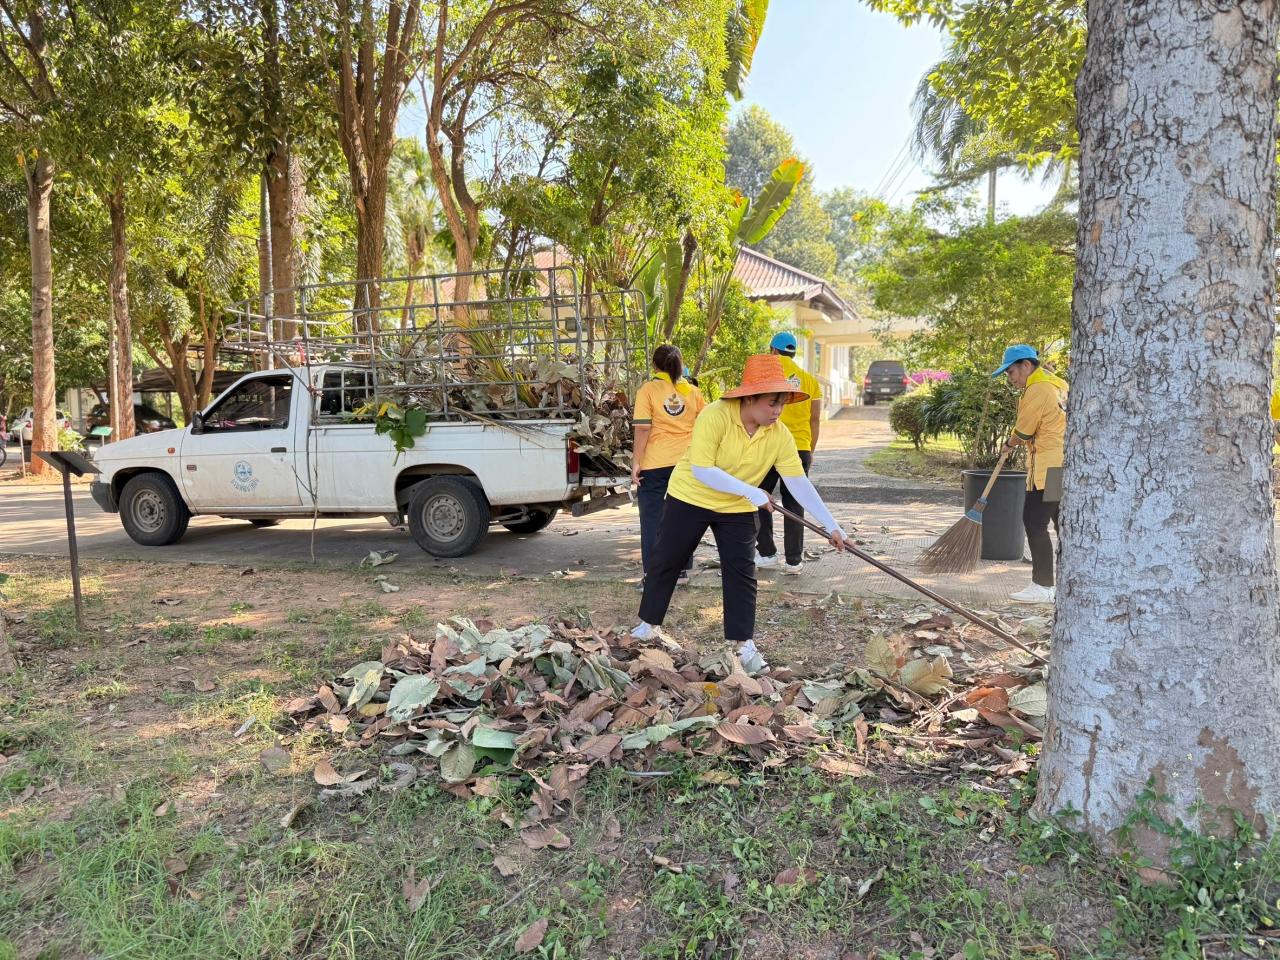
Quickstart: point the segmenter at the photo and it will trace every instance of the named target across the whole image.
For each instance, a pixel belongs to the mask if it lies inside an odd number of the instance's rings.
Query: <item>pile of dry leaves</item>
[[[420,777],[437,778],[459,797],[498,794],[502,777],[531,790],[532,807],[520,824],[533,829],[570,801],[594,766],[620,765],[638,777],[662,775],[662,755],[726,757],[770,768],[801,761],[838,775],[862,775],[871,757],[902,754],[907,747],[964,748],[968,767],[1012,774],[1029,763],[1012,742],[1040,736],[1044,689],[1037,670],[1017,666],[978,678],[958,691],[944,642],[950,619],[938,615],[916,618],[893,636],[878,634],[868,645],[865,666],[818,678],[801,678],[785,667],[750,671],[726,653],[697,660],[672,642],[639,641],[624,633],[535,624],[511,629],[460,619],[438,626],[432,640],[405,636],[385,647],[379,660],[362,663],[286,709],[304,731],[327,731],[360,748],[375,747],[391,759],[395,790]],[[379,786],[376,773],[343,774],[326,760],[314,772],[323,798],[352,796]],[[536,846],[540,833],[525,837]]]

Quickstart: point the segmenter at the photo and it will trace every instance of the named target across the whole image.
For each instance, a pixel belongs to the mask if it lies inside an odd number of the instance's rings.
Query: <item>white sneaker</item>
[[[654,637],[656,629],[653,625],[642,622],[632,630],[630,635],[635,639],[640,640],[648,640]]]
[[[763,656],[756,647],[753,638],[741,644],[738,650],[738,658],[744,669],[750,674],[759,673],[767,664]]]
[[[757,568],[770,568],[775,567],[779,564],[779,559],[777,555],[766,557],[762,556],[757,552],[755,556],[755,564]]]
[[[803,563],[799,563],[795,564],[785,563],[781,571],[783,575],[797,575],[801,574],[803,567]]]
[[[1023,590],[1011,595],[1010,599],[1014,602],[1032,604],[1051,604],[1055,602],[1056,591],[1054,587],[1047,587],[1033,583]]]

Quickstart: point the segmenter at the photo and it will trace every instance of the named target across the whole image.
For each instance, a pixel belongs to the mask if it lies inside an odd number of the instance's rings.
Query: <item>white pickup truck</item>
[[[256,527],[272,526],[284,518],[383,516],[396,526],[405,522],[422,550],[439,557],[460,557],[473,551],[493,523],[524,534],[545,528],[562,508],[577,515],[626,502],[626,476],[584,477],[580,458],[568,436],[574,422],[566,419],[515,420],[504,423],[437,421],[398,459],[389,437],[376,435],[372,424],[352,422],[348,416],[372,395],[370,370],[357,365],[313,366],[248,374],[219,396],[185,428],[144,435],[104,446],[94,459],[102,473],[90,490],[102,510],[120,513],[124,529],[138,544],[160,546],[181,539],[193,514],[245,519]]]

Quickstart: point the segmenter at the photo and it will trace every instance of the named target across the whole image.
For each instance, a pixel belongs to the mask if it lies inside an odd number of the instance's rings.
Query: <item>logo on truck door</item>
[[[252,465],[247,461],[242,460],[236,462],[233,468],[233,473],[231,484],[237,491],[246,493],[251,492],[259,485],[260,479],[254,476]]]

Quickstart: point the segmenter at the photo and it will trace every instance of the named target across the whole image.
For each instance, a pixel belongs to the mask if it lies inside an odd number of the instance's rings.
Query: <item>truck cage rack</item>
[[[362,393],[424,410],[431,419],[515,418],[520,419],[576,419],[583,410],[592,410],[606,392],[633,396],[648,368],[648,332],[643,294],[633,288],[581,294],[573,267],[550,266],[318,283],[271,291],[269,295],[232,304],[223,349],[232,354],[256,356],[260,365],[305,372],[308,384],[313,364],[337,364],[364,370]],[[349,403],[335,405],[350,412]]]

